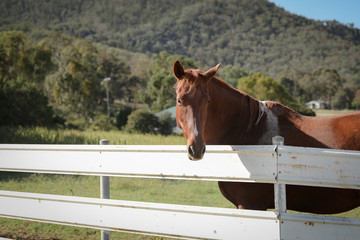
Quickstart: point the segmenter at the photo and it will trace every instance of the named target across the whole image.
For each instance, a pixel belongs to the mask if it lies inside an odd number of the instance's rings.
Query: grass
[[[110,193],[112,199],[192,205],[233,208],[232,204],[221,195],[216,182],[149,179],[129,178],[120,178],[110,177]],[[132,134],[118,131],[103,132],[99,131],[56,130],[43,128],[10,128],[0,127],[0,143],[59,144],[97,144],[102,139],[109,139],[111,144],[130,144],[145,145],[156,144],[160,145],[173,144],[186,144],[183,136],[165,136]],[[98,198],[100,194],[99,185],[99,177],[87,176],[72,176],[43,174],[9,173],[0,172],[0,189],[5,190],[75,196],[90,197]],[[6,237],[14,239],[100,239],[100,230],[50,224],[3,218],[0,218],[0,237]],[[112,232],[112,239],[123,239],[127,240],[140,239],[168,239],[159,237],[154,237],[135,234]],[[336,216],[360,218],[360,207],[349,212],[336,215]]]
[[[148,201],[162,203],[167,203],[191,205],[197,205],[219,207],[233,207],[228,201],[224,199],[218,189],[217,182],[195,181],[152,179],[128,178],[110,177],[110,190],[111,198],[115,199],[139,201]],[[0,189],[5,190],[53,194],[73,196],[91,197],[98,198],[100,193],[99,184],[100,186],[99,177],[87,176],[73,176],[46,174],[12,173],[2,173],[0,176]]]
[[[233,207],[230,203],[222,197],[216,182],[192,181],[126,178],[120,178],[110,177],[110,189],[111,199],[115,199],[164,203],[207,206],[222,207]],[[99,197],[99,177],[85,176],[67,176],[61,175],[39,174],[7,173],[1,175],[0,185],[0,189],[5,190],[53,194],[66,195],[70,196]],[[100,231],[97,230],[42,223],[0,218],[0,236],[23,239],[100,239]],[[112,239],[163,239],[154,237],[146,236],[135,234],[112,232]]]
[[[357,110],[351,110],[347,109],[341,110],[336,110],[320,109],[316,109],[318,110],[313,110],[316,114],[316,116],[332,116],[344,114],[355,112]]]
[[[110,180],[110,191],[112,199],[181,204],[226,207],[232,207],[230,203],[222,197],[216,182],[145,179],[131,178],[112,178]],[[181,136],[166,136],[133,134],[117,131],[104,132],[100,131],[91,131],[61,130],[41,128],[16,128],[0,127],[0,143],[45,144],[99,144],[100,139],[109,139],[111,144],[166,145],[172,144],[180,145],[185,144],[185,139]],[[5,190],[74,196],[91,197],[98,198],[100,193],[99,184],[99,177],[85,176],[75,176],[40,174],[14,173],[0,173],[0,189]],[[0,218],[0,236],[16,239],[100,239],[100,231],[98,230],[18,220]],[[162,239],[164,238],[145,236],[136,234],[120,233],[112,232],[112,239]]]
[[[164,136],[148,134],[132,134],[120,131],[95,131],[91,130],[85,131],[73,130],[51,129],[40,127],[29,128],[17,127],[19,128],[11,127],[0,127],[0,143],[34,144],[99,144],[100,139],[108,139],[112,145],[181,145],[185,144],[185,139],[181,136],[169,135],[171,136]]]

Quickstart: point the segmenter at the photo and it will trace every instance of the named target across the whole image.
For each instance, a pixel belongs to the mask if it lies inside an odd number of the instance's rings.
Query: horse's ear
[[[177,59],[173,65],[173,72],[175,76],[178,80],[181,80],[184,76],[185,75],[184,70],[182,66],[178,60]]]
[[[221,63],[218,64],[214,67],[208,70],[205,74],[206,80],[210,80],[216,73],[221,65]]]

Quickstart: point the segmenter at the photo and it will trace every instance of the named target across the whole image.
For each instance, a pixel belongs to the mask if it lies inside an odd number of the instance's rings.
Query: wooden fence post
[[[110,181],[108,176],[100,176],[100,198],[105,199],[110,199]],[[110,240],[110,231],[102,230],[101,231],[101,240]],[[100,146],[101,145],[109,145],[109,140],[103,139],[99,141]]]

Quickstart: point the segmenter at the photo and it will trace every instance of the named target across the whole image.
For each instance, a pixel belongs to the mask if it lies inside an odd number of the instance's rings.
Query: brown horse
[[[204,72],[197,69],[189,69],[185,71],[180,63],[176,61],[173,66],[174,74],[177,79],[176,90],[177,99],[176,110],[176,120],[178,125],[182,130],[187,142],[188,157],[192,160],[199,160],[203,158],[206,149],[205,144],[214,145],[267,145],[272,144],[272,137],[279,135],[285,137],[285,145],[353,150],[360,150],[360,112],[333,117],[306,117],[277,102],[261,102],[244,93],[233,88],[215,76],[220,64]],[[287,185],[287,205],[288,209],[306,212],[332,214],[347,211],[356,207],[360,206],[360,190],[331,188],[309,187]],[[223,195],[237,207],[243,209],[265,210],[269,208],[274,208],[274,184],[230,182],[219,182],[219,187]]]

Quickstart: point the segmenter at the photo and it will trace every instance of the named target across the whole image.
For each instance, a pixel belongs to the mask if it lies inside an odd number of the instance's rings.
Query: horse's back
[[[338,144],[339,144],[337,148],[348,150],[360,150],[360,112],[344,115],[342,115],[335,119],[332,126],[334,134],[338,140]]]
[[[295,143],[289,145],[308,147],[313,147],[337,149],[350,150],[360,150],[360,112],[356,112],[349,114],[326,117],[305,117],[303,116],[295,121],[295,125],[299,128],[298,136],[294,139]]]

